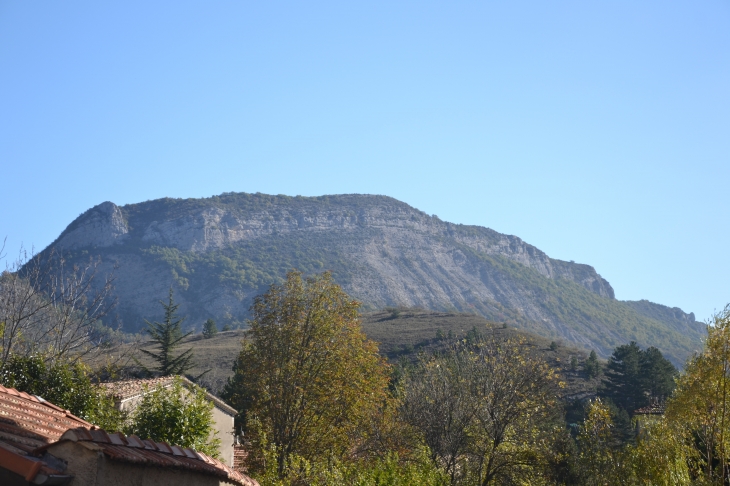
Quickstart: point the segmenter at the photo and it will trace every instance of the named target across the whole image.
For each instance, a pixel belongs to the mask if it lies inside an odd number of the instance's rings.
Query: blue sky
[[[0,6],[0,175],[3,179],[0,229],[11,255],[22,245],[43,249],[79,214],[106,199],[122,205],[161,197],[202,197],[232,191],[311,196],[344,193],[386,194],[448,221],[485,226],[520,237],[556,258],[591,264],[613,284],[618,299],[646,299],[694,312],[701,321],[730,301],[730,194],[730,2],[723,1],[503,2],[185,2],[1,1]]]

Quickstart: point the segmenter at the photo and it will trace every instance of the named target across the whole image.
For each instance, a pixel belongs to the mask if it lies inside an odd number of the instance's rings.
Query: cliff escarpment
[[[209,317],[236,325],[245,321],[252,298],[294,268],[307,272],[332,271],[336,280],[367,309],[401,306],[474,313],[552,338],[571,342],[606,356],[615,345],[634,340],[645,346],[655,345],[679,363],[698,346],[705,327],[686,314],[676,315],[653,303],[628,303],[615,300],[613,288],[590,266],[554,259],[515,236],[504,235],[487,228],[447,223],[387,196],[345,195],[310,198],[231,193],[204,199],[163,199],[119,207],[108,201],[77,217],[51,246],[71,259],[101,257],[103,272],[115,268],[119,315],[126,330],[138,330],[146,320],[159,318],[159,303],[171,284],[176,288],[176,298],[191,325],[199,325]]]

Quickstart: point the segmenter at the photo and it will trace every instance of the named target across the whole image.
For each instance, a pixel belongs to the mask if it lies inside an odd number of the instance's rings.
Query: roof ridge
[[[144,393],[143,386],[148,384],[152,386],[167,386],[177,378],[181,380],[183,385],[187,388],[191,385],[201,387],[183,375],[172,375],[163,377],[149,378],[143,378],[131,379],[100,383],[113,397],[119,400],[127,400],[138,396]],[[221,399],[202,386],[208,397],[218,408],[231,415],[236,415],[238,411]],[[128,385],[134,388],[124,391],[125,385]]]
[[[45,445],[35,450],[36,453],[46,449],[57,443],[64,441],[73,441],[91,442],[101,445],[105,454],[122,461],[135,462],[144,461],[144,453],[154,453],[163,454],[170,459],[172,465],[184,468],[186,463],[194,469],[199,469],[193,464],[201,463],[202,470],[220,475],[246,486],[255,486],[259,484],[221,461],[195,449],[175,445],[171,445],[166,442],[157,442],[150,439],[141,439],[135,435],[126,436],[121,432],[108,433],[102,429],[98,428],[87,429],[82,427],[66,430],[57,442]],[[123,449],[133,449],[137,452],[131,452],[125,455]],[[185,461],[197,461],[191,464]],[[122,450],[113,448],[123,448]]]

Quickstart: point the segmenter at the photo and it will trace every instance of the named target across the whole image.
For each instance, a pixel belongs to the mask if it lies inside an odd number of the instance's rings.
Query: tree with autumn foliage
[[[688,361],[684,371],[677,380],[677,385],[673,398],[668,402],[665,416],[676,436],[682,439],[683,443],[691,446],[688,455],[691,468],[697,478],[711,484],[726,484],[730,477],[730,304],[713,317],[712,325],[708,326],[708,334],[703,352]]]
[[[240,411],[245,435],[252,441],[253,468],[257,467],[255,456],[263,457],[273,449],[279,477],[284,476],[293,458],[315,461],[329,458],[340,459],[350,454],[363,439],[363,432],[388,398],[389,367],[379,355],[376,344],[366,338],[360,327],[358,315],[359,304],[344,292],[328,272],[305,279],[300,272],[291,271],[282,285],[272,285],[266,293],[255,298],[251,310],[250,331],[234,366],[234,376],[227,382],[223,397]]]
[[[404,420],[420,431],[431,453],[432,462],[448,471],[452,484],[475,484],[485,486],[493,484],[553,484],[557,482],[554,473],[569,439],[560,420],[559,390],[562,384],[556,371],[541,359],[524,351],[524,342],[519,340],[490,338],[469,343],[465,340],[445,352],[423,357],[415,368],[407,377],[402,412]]]
[[[607,486],[632,484],[633,480],[630,456],[616,436],[611,411],[609,407],[598,398],[588,404],[586,408],[586,416],[577,439],[579,450],[577,461],[580,483],[589,486]]]

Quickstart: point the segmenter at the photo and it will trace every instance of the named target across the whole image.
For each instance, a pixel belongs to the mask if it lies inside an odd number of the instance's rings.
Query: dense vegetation
[[[458,337],[438,328],[434,338],[422,343],[417,359],[402,360],[393,369],[389,383],[385,376],[386,366],[373,355],[373,346],[358,331],[356,306],[326,274],[305,281],[295,272],[256,300],[250,340],[245,341],[224,394],[241,412],[241,424],[250,440],[250,472],[265,484],[279,485],[382,484],[365,472],[389,469],[393,484],[412,473],[424,484],[480,485],[501,484],[683,484],[705,480],[715,485],[724,475],[726,452],[722,418],[717,406],[725,408],[723,369],[730,369],[730,310],[718,318],[705,352],[690,362],[688,372],[678,378],[679,390],[673,394],[675,369],[656,348],[643,349],[633,343],[616,347],[608,365],[589,371],[590,358],[582,361],[584,380],[594,373],[602,376],[601,399],[570,401],[561,390],[565,388],[564,373],[543,358],[546,352],[557,353],[561,346],[552,341],[545,351],[538,351],[499,328],[480,330],[475,327]],[[652,403],[656,411],[662,410],[667,403],[667,418],[648,419],[637,407]],[[382,323],[415,312],[396,308],[380,313]],[[680,433],[673,413],[695,413],[691,422],[685,414],[686,430]],[[574,426],[568,425],[566,414],[578,406],[579,421]],[[716,431],[698,443],[692,439],[700,432],[706,435],[708,419]],[[636,414],[634,425],[621,423]],[[692,402],[692,392],[702,397],[699,403]]]
[[[148,390],[137,407],[124,425],[126,434],[134,434],[138,436],[194,449],[218,458],[221,438],[214,435],[214,423],[212,413],[214,406],[209,400],[205,390],[195,385],[184,386],[181,379],[176,378],[171,387],[161,387],[154,390]]]

